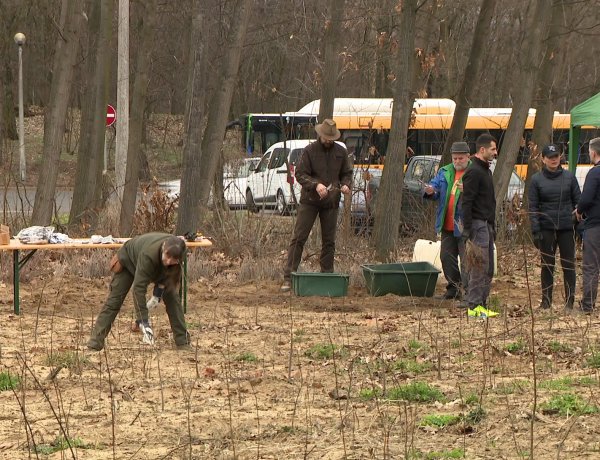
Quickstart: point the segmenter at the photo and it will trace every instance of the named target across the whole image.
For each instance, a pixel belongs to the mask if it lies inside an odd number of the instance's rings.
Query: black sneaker
[[[442,298],[445,300],[459,300],[461,299],[461,295],[460,292],[452,291],[446,291]]]
[[[291,289],[291,284],[289,280],[284,280],[280,288],[280,292],[289,292]]]
[[[94,339],[90,339],[87,343],[87,348],[92,351],[101,351],[104,347],[104,343]]]
[[[573,310],[574,306],[574,299],[570,298],[572,299],[568,299],[565,305],[565,310]]]

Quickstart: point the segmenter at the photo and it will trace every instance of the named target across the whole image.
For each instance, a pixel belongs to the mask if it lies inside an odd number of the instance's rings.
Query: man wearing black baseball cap
[[[542,158],[543,166],[542,170],[532,176],[528,197],[530,221],[534,245],[540,250],[541,258],[541,275],[542,295],[541,308],[550,309],[552,304],[553,279],[556,249],[559,249],[564,278],[565,300],[565,306],[567,310],[572,309],[574,304],[576,279],[575,266],[575,232],[573,220],[573,212],[579,201],[581,193],[577,180],[571,172],[561,167],[561,149],[559,145],[551,144],[545,146],[542,151]]]

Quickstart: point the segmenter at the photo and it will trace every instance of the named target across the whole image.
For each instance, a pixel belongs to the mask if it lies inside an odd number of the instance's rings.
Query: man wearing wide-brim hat
[[[351,185],[353,171],[346,148],[342,144],[334,142],[340,138],[340,133],[334,120],[326,119],[320,124],[316,124],[315,130],[319,138],[304,149],[295,173],[295,178],[302,187],[296,222],[291,243],[288,250],[287,259],[284,271],[284,281],[281,287],[281,291],[290,291],[290,285],[291,273],[297,271],[300,263],[304,246],[317,217],[320,221],[322,237],[322,247],[319,261],[321,272],[333,272],[334,266],[335,241],[338,215],[341,193],[349,194]]]

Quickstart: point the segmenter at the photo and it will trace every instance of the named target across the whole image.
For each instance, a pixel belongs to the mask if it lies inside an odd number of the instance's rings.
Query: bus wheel
[[[254,213],[258,213],[258,209],[255,202],[251,191],[247,189],[246,194],[246,205],[249,212]]]
[[[284,214],[285,216],[288,212],[288,208],[283,192],[280,190],[278,190],[276,198],[276,208],[278,213],[283,216]]]

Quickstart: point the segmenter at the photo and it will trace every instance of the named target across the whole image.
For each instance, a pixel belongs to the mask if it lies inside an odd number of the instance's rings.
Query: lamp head
[[[15,34],[14,39],[15,43],[19,46],[21,46],[25,44],[26,38],[24,34],[19,32]]]

